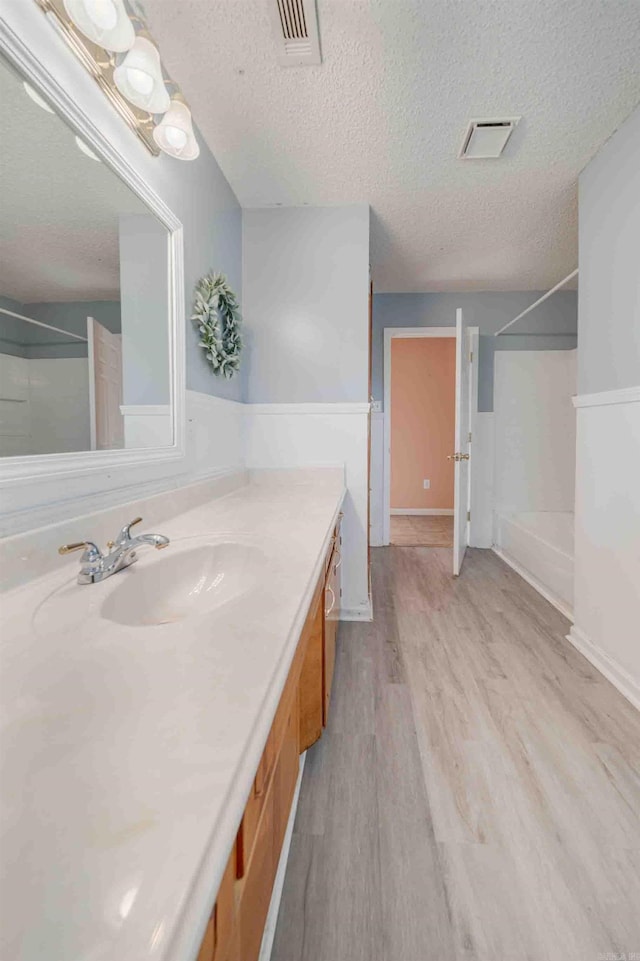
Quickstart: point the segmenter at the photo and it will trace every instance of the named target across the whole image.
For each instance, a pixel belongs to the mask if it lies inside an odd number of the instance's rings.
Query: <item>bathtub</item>
[[[504,513],[496,512],[494,520],[494,550],[536,589],[572,621],[573,598],[574,512],[540,512]]]

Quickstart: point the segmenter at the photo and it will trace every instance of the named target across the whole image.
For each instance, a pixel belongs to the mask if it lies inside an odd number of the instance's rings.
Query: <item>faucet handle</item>
[[[57,552],[61,555],[65,555],[69,553],[83,549],[85,549],[86,558],[83,557],[83,560],[95,560],[101,557],[101,552],[95,543],[90,541],[84,541],[60,546]]]
[[[136,517],[131,521],[127,524],[122,527],[115,544],[125,542],[130,539],[130,531],[132,527],[142,522],[142,517]]]

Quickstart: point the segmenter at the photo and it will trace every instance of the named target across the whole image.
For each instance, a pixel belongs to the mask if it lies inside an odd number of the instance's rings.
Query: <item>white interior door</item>
[[[120,408],[122,401],[122,342],[121,335],[112,333],[93,318],[87,318],[91,430],[91,449],[104,450],[121,449],[124,444],[124,421]]]
[[[469,442],[470,420],[469,416],[470,406],[470,354],[468,338],[468,329],[464,321],[462,309],[458,308],[456,312],[456,380],[455,403],[455,452],[451,455],[454,460],[454,524],[453,547],[453,573],[456,577],[460,572],[469,540],[468,536],[469,526],[468,517],[470,497],[470,475],[469,468],[470,446]]]

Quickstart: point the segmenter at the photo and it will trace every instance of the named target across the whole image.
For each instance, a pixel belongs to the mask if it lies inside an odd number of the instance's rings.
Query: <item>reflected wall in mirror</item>
[[[109,449],[163,447],[173,444],[170,362],[170,271],[168,230],[114,171],[84,144],[38,92],[0,58],[0,353],[0,457]]]

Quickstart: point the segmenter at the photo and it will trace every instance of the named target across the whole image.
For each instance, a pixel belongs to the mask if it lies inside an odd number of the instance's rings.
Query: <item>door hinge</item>
[[[470,443],[472,440],[472,432],[469,432],[468,435],[468,442]]]
[[[472,363],[473,361],[473,351],[471,351],[469,357],[469,362]]]
[[[470,521],[471,517],[471,512],[469,511],[467,511],[467,521]]]

